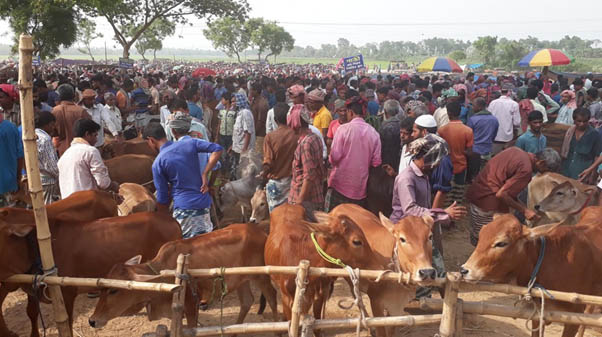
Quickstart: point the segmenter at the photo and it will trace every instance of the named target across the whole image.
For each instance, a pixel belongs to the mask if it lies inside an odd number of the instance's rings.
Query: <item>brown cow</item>
[[[152,165],[155,158],[147,155],[131,154],[127,154],[110,159],[105,161],[111,180],[118,182],[119,184],[126,183],[135,183],[145,186],[154,187],[152,184],[153,179],[152,172]]]
[[[257,188],[251,200],[251,206],[252,210],[250,219],[250,222],[255,223],[260,223],[263,221],[269,220],[270,216],[269,211],[269,207],[267,202],[267,198],[265,189],[261,188]]]
[[[141,212],[152,212],[156,210],[156,200],[153,194],[152,194],[145,188],[139,184],[129,183],[122,183],[119,188],[119,195],[123,197],[123,202],[118,207],[120,216]]]
[[[500,283],[515,283],[521,286],[527,286],[538,259],[541,255],[542,242],[540,238],[545,238],[546,245],[542,264],[536,278],[537,283],[546,288],[560,291],[596,295],[602,295],[602,285],[600,281],[602,273],[602,262],[599,258],[602,254],[602,227],[599,220],[602,213],[602,207],[590,207],[584,211],[586,221],[575,226],[566,226],[554,224],[531,228],[522,225],[514,216],[507,214],[497,216],[480,231],[477,247],[468,260],[461,268],[461,272],[466,280],[471,281],[483,280]],[[584,312],[585,305],[546,300],[546,309],[576,312]],[[574,337],[579,326],[573,325],[565,325],[562,337]],[[533,332],[531,336],[537,336],[539,332]],[[534,321],[534,327],[539,324]]]
[[[433,220],[430,216],[420,217],[409,216],[404,218],[395,224],[381,214],[380,220],[369,211],[355,204],[343,204],[334,208],[329,215],[333,216],[348,215],[362,230],[365,235],[372,250],[377,257],[382,269],[389,269],[411,273],[414,281],[421,281],[429,278],[434,278],[436,271],[431,265],[432,253],[432,236],[431,232]],[[372,312],[375,317],[398,316],[405,314],[404,307],[415,295],[415,287],[402,285],[397,282],[382,281],[378,283],[368,282],[362,283],[364,292],[369,295]],[[377,328],[377,336],[391,336],[394,328]],[[399,241],[398,250],[398,262],[393,261],[395,243]]]
[[[225,228],[189,239],[173,241],[165,244],[151,261],[141,264],[139,259],[133,259],[130,263],[114,265],[107,278],[117,279],[173,283],[173,277],[155,275],[159,270],[176,269],[176,262],[178,254],[190,254],[190,269],[223,267],[264,266],[263,250],[268,235],[254,224],[234,224]],[[89,320],[90,326],[98,328],[105,326],[109,320],[122,315],[136,313],[144,305],[150,304],[149,320],[153,320],[172,316],[171,306],[172,300],[171,294],[138,291],[104,290],[93,314]],[[240,311],[236,324],[242,323],[254,301],[250,286],[250,281],[257,285],[265,296],[272,310],[274,321],[277,317],[276,293],[267,275],[232,275],[224,277],[228,292],[237,291],[240,302]],[[196,327],[199,302],[209,303],[214,292],[218,293],[222,290],[213,289],[215,280],[207,278],[194,280],[190,283],[196,286],[196,299],[188,286],[187,290],[185,308],[188,327]]]
[[[139,253],[147,259],[155,255],[163,243],[182,237],[180,227],[176,221],[168,215],[156,213],[137,213],[123,217],[113,217],[82,223],[56,221],[50,226],[53,240],[53,249],[55,262],[61,276],[84,277],[94,278],[105,277],[113,265]],[[14,274],[25,273],[31,270],[36,261],[35,247],[32,246],[34,241],[26,237],[35,227],[34,221],[3,221],[0,225],[0,243],[2,258],[0,266],[0,280]],[[72,322],[74,300],[78,293],[90,291],[88,289],[73,287],[63,287],[62,290],[67,312]],[[32,323],[32,337],[39,335],[37,326],[38,308],[32,297],[28,297],[28,314]],[[13,210],[1,209],[0,213],[8,217]]]
[[[270,232],[265,247],[265,261],[267,265],[292,266],[297,266],[301,260],[305,259],[309,260],[312,267],[337,267],[321,258],[318,253],[310,235],[315,232],[315,237],[320,247],[330,256],[340,259],[346,264],[354,268],[369,269],[381,269],[377,256],[372,250],[364,234],[357,224],[347,215],[332,216],[322,212],[314,213],[319,223],[311,223],[304,220],[305,209],[299,205],[283,204],[272,211],[270,225]],[[323,308],[331,292],[335,278],[327,277],[310,277],[306,286],[303,298],[301,311],[306,314],[312,305],[315,319],[321,319],[323,314]],[[296,286],[295,276],[279,275],[271,275],[272,280],[279,286],[282,297],[284,315],[287,320],[291,320],[291,309]]]
[[[150,148],[144,139],[138,138],[133,139],[121,142],[113,141],[106,141],[104,145],[100,149],[102,158],[106,160],[120,156],[130,154],[139,154],[146,155],[154,157],[157,155],[156,151]]]

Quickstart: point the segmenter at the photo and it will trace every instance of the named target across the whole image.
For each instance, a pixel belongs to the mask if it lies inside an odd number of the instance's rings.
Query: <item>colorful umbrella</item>
[[[463,72],[462,68],[453,60],[449,58],[445,57],[431,57],[422,62],[417,68],[417,71],[422,72],[436,71],[447,72]]]
[[[208,68],[204,68],[200,67],[202,68],[197,68],[192,74],[192,76],[196,78],[200,77],[215,76],[216,74],[216,72]]]
[[[551,66],[560,65],[568,65],[571,61],[563,52],[555,49],[540,49],[542,50],[533,51],[528,54],[521,59],[518,63],[519,66],[524,67]]]

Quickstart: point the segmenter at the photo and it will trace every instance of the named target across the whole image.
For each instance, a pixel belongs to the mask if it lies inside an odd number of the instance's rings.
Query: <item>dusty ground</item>
[[[74,336],[101,336],[105,337],[114,336],[140,336],[144,333],[154,331],[157,324],[169,324],[168,319],[152,322],[148,321],[143,311],[135,316],[119,318],[111,321],[104,329],[93,329],[88,324],[88,318],[93,311],[96,300],[89,299],[82,295],[76,300],[74,331]],[[464,328],[465,336],[482,336],[486,337],[505,336],[526,337],[530,336],[524,326],[525,321],[487,316],[465,319]],[[444,239],[446,258],[446,267],[450,270],[457,270],[470,254],[472,250],[468,240],[468,232],[462,224],[456,228],[445,232]],[[30,330],[30,324],[25,312],[26,296],[21,291],[9,295],[2,308],[5,319],[10,329],[22,336],[29,336]],[[337,307],[337,300],[350,297],[350,293],[346,284],[339,280],[336,285],[334,294],[327,307],[327,317],[332,318],[354,317],[358,315],[357,309],[343,310]],[[501,304],[512,305],[517,298],[494,293],[464,293],[459,296],[468,301],[490,301]],[[225,299],[223,317],[224,323],[229,324],[234,323],[238,310],[238,301],[235,295],[230,295]],[[439,330],[437,325],[401,329],[401,336],[417,337],[432,336]],[[219,304],[216,303],[209,311],[201,312],[200,319],[203,325],[218,325],[220,315]],[[42,305],[45,323],[49,326],[47,336],[58,336],[51,315],[52,310],[49,305]],[[269,309],[264,316],[255,315],[259,304],[255,304],[245,322],[266,322],[270,321]],[[562,327],[554,323],[546,329],[546,336],[560,336]],[[341,336],[354,336],[355,332],[342,332],[327,334]],[[602,336],[602,334],[588,330],[585,336]],[[368,336],[368,332],[363,331],[362,336]],[[366,297],[364,302],[369,303]],[[256,293],[256,302],[258,298]]]

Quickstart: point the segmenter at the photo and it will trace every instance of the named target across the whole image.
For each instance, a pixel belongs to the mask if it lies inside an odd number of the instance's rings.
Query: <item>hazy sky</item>
[[[602,39],[601,0],[583,0],[575,2],[576,6],[560,0],[506,0],[502,1],[480,0],[425,0],[418,1],[400,0],[305,0],[301,1],[279,0],[248,0],[252,8],[251,16],[277,21],[296,38],[296,45],[304,46],[311,45],[317,47],[324,43],[335,43],[340,36],[346,38],[356,45],[387,40],[404,40],[417,41],[424,38],[439,37],[475,40],[478,36],[491,35],[510,38],[522,38],[529,35],[544,39],[559,39],[566,35],[577,35],[586,39]],[[202,31],[206,26],[203,21],[194,20],[194,26],[178,26],[176,35],[165,40],[164,47],[211,49],[211,43],[204,38]],[[106,36],[93,42],[95,46],[103,46],[106,39],[109,48],[117,44],[111,40],[112,31],[105,19],[98,19],[98,29]],[[0,43],[10,43],[10,34],[5,23],[0,26]]]

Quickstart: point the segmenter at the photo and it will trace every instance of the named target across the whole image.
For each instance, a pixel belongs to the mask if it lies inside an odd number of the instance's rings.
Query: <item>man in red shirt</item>
[[[461,122],[460,117],[461,107],[460,103],[456,101],[448,102],[446,107],[450,122],[438,130],[439,135],[447,142],[450,148],[450,156],[452,161],[454,177],[453,181],[452,190],[450,196],[453,200],[461,203],[463,199],[464,187],[466,179],[467,157],[471,154],[474,141],[473,132],[471,128],[466,126]]]

